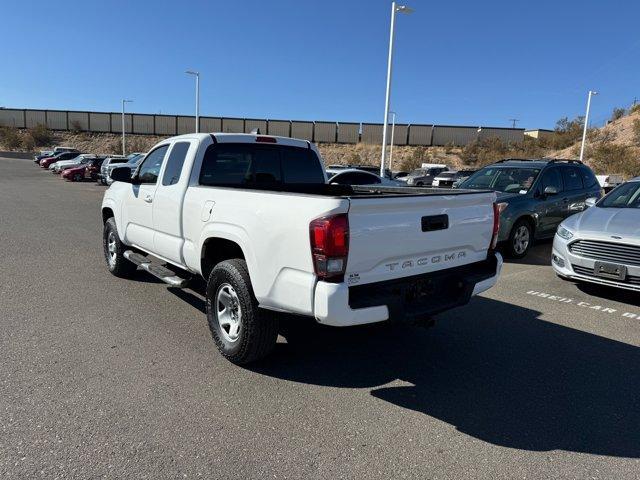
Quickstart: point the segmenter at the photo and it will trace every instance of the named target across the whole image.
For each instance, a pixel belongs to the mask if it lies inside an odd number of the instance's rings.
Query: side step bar
[[[130,250],[126,250],[123,254],[125,258],[169,285],[175,288],[183,288],[187,286],[189,279],[178,276],[175,272],[164,266],[156,263],[155,264],[147,257],[138,253],[136,253]]]

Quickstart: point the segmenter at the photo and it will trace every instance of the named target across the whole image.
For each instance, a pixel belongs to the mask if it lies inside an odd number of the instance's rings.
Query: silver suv
[[[98,182],[104,185],[108,185],[107,181],[110,177],[108,176],[117,163],[118,164],[126,163],[129,159],[125,156],[117,155],[112,155],[105,159],[101,166],[100,173],[98,176]],[[108,165],[112,165],[111,169]]]

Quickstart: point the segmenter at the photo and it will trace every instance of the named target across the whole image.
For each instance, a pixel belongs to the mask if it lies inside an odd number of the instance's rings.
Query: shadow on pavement
[[[544,240],[536,240],[535,244],[530,249],[525,257],[521,259],[514,259],[505,254],[504,249],[500,249],[506,263],[509,263],[526,265],[551,266],[551,261],[552,239],[546,239]]]
[[[398,327],[383,325],[345,329],[328,328],[309,323],[304,328],[289,326],[288,344],[279,344],[274,355],[251,370],[269,376],[307,384],[347,388],[371,388],[371,395],[394,405],[426,414],[455,426],[458,430],[481,440],[505,447],[536,451],[561,450],[622,457],[640,458],[640,348],[538,319],[539,312],[478,296],[466,307],[441,315],[435,328],[427,330],[416,327]],[[387,386],[396,379],[413,385]]]
[[[635,306],[640,308],[640,296],[637,292],[611,287],[587,283],[575,282],[577,288],[585,294],[599,298]]]

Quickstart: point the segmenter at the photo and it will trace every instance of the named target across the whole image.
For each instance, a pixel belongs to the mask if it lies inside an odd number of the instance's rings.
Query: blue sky
[[[265,118],[381,122],[383,115],[390,2],[383,0],[245,0],[241,1],[93,0],[26,0],[2,4],[3,53],[0,62],[0,106],[11,107],[118,111],[122,97],[135,99],[131,111],[193,114],[193,79],[182,72],[189,68],[201,71],[201,115]],[[392,109],[398,112],[398,122],[507,126],[514,116],[523,128],[552,128],[559,117],[582,115],[588,89],[599,90],[592,107],[594,123],[604,122],[614,106],[627,105],[640,93],[639,30],[640,2],[630,1],[460,1],[406,0],[416,13],[397,18]]]

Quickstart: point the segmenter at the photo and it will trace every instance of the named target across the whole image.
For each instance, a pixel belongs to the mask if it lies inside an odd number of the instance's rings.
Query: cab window
[[[171,149],[165,170],[163,174],[162,185],[165,186],[173,185],[178,183],[182,170],[186,156],[190,146],[190,142],[176,142]]]
[[[169,146],[167,145],[162,145],[149,153],[141,165],[138,172],[137,179],[140,184],[156,184],[164,158]]]

